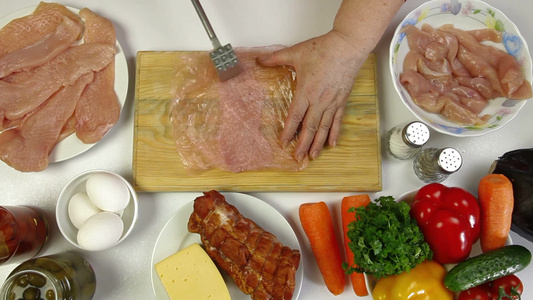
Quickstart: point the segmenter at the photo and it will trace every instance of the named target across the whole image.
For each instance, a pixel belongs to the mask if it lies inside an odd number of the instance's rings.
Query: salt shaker
[[[462,156],[456,149],[449,147],[444,148],[427,148],[422,150],[415,158],[413,162],[413,168],[415,173],[419,179],[426,183],[441,182],[445,180],[449,175],[459,170],[462,164]]]
[[[403,160],[409,159],[414,157],[419,153],[423,146],[429,140],[430,134],[429,128],[423,123],[418,121],[414,121],[407,124],[408,125],[402,124],[398,125],[390,129],[387,134],[387,140],[389,153],[395,158]]]

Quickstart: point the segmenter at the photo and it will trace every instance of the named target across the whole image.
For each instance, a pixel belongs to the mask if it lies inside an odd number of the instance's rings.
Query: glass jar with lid
[[[94,271],[92,267],[86,259],[75,253],[71,252],[65,252],[63,253],[40,257],[31,259],[22,263],[11,272],[0,290],[0,300],[23,299],[44,299],[48,300],[52,299],[63,300],[89,300],[93,298],[96,287],[96,279]]]
[[[21,205],[15,206],[0,206],[0,264],[5,264],[18,263],[33,258],[42,250],[48,239],[49,229],[48,222],[44,214],[38,208]]]

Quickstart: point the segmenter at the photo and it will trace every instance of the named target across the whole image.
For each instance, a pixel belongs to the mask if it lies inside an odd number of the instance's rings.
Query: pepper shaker
[[[398,125],[390,129],[387,134],[388,152],[394,157],[401,160],[409,159],[414,157],[419,153],[422,148],[422,146],[426,144],[430,137],[430,132],[428,127],[423,123],[418,121],[414,121],[407,124],[408,125],[402,124]]]
[[[450,175],[460,169],[462,162],[462,156],[456,149],[449,147],[444,148],[427,148],[421,151],[415,158],[413,162],[413,168],[415,173],[419,179],[426,183],[441,182],[445,180]]]

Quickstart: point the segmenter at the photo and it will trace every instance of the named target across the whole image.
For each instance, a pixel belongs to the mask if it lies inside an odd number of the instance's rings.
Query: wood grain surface
[[[310,161],[306,169],[298,172],[285,172],[269,170],[232,173],[216,169],[200,172],[191,171],[185,168],[176,149],[169,118],[170,104],[173,98],[170,87],[175,69],[183,52],[176,51],[168,52],[142,51],[137,53],[135,101],[133,158],[133,186],[138,191],[154,192],[161,191],[204,191],[209,190],[249,192],[260,191],[324,191],[333,192],[350,191],[357,192],[380,191],[382,187],[379,124],[379,115],[376,80],[376,56],[372,53],[360,71],[346,107],[341,136],[335,148],[326,147],[315,161]]]

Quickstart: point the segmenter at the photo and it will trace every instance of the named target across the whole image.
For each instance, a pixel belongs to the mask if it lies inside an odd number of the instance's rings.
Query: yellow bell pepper
[[[445,268],[440,264],[434,261],[428,261],[426,260],[408,272],[383,278],[378,281],[372,293],[374,300],[380,300],[453,300],[454,294],[445,287],[443,283],[446,272]]]

